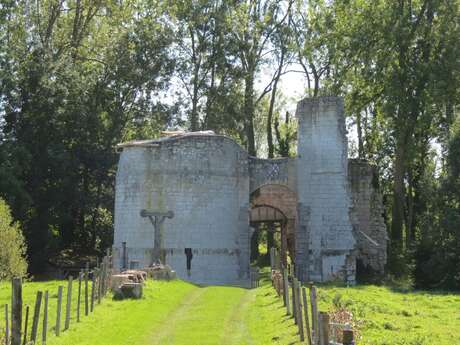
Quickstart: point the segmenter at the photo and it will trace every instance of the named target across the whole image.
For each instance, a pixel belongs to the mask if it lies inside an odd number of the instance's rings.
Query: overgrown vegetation
[[[25,241],[19,224],[13,221],[11,214],[10,209],[4,200],[0,197],[0,278],[0,282],[11,279],[13,277],[24,277],[27,272],[27,263],[25,255],[26,249]]]

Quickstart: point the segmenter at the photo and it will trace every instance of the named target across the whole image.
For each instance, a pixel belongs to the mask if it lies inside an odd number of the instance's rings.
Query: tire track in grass
[[[175,332],[177,324],[184,320],[188,318],[188,312],[202,296],[206,292],[206,288],[198,288],[194,290],[189,294],[184,297],[183,301],[180,306],[168,315],[166,323],[165,321],[161,326],[155,327],[154,332],[151,333],[144,344],[155,345],[161,345],[170,344],[167,340],[169,336]]]
[[[179,307],[167,317],[165,322],[153,329],[142,344],[149,345],[174,345],[179,344],[202,345],[217,345],[226,344],[231,345],[254,344],[246,341],[251,337],[245,325],[244,319],[248,308],[253,299],[250,291],[239,288],[211,286],[195,290],[184,298]]]
[[[232,309],[230,314],[225,321],[224,328],[224,334],[222,334],[221,345],[256,345],[247,327],[245,317],[246,317],[246,313],[251,304],[255,303],[255,297],[254,290],[247,290],[244,294],[240,299],[238,303]]]

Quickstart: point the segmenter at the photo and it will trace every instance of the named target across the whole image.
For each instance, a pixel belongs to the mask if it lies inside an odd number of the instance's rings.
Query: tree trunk
[[[414,237],[413,231],[414,211],[414,181],[412,171],[412,169],[408,169],[408,186],[407,205],[408,209],[406,225],[406,240],[405,238],[406,247],[409,247]]]
[[[358,136],[358,158],[363,159],[364,157],[364,145],[363,141],[362,124],[361,111],[358,111],[356,115],[357,134]]]
[[[274,107],[275,101],[276,99],[277,85],[279,81],[284,63],[285,50],[282,47],[280,59],[277,71],[273,82],[273,86],[272,90],[271,95],[267,120],[267,134],[268,154],[268,158],[274,158],[274,149],[273,138],[272,127]]]
[[[250,156],[257,156],[257,152],[255,146],[255,141],[254,124],[253,122],[255,109],[254,102],[254,71],[250,68],[246,74],[245,81],[244,108],[245,120],[245,129],[247,144],[247,149]]]
[[[403,230],[404,215],[405,195],[404,177],[405,175],[405,158],[406,158],[404,134],[400,134],[397,139],[394,163],[394,168],[393,199],[392,219],[391,230],[391,234],[392,244],[402,248]]]

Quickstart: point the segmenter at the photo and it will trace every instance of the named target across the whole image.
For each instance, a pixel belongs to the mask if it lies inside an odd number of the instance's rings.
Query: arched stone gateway
[[[304,99],[298,105],[298,156],[294,158],[264,159],[249,157],[246,151],[230,138],[209,132],[178,133],[153,140],[131,142],[117,145],[121,153],[116,182],[114,254],[116,268],[148,266],[159,260],[172,266],[181,278],[204,284],[226,284],[248,286],[249,280],[251,226],[260,222],[282,223],[283,253],[289,252],[294,262],[298,277],[304,280],[326,281],[340,277],[354,282],[356,259],[382,273],[386,258],[386,232],[381,213],[381,198],[374,184],[370,166],[364,162],[354,163],[347,159],[347,141],[345,132],[342,100],[334,97]]]
[[[281,236],[280,240],[281,244],[281,258],[286,267],[288,254],[293,262],[295,259],[295,232],[297,221],[297,194],[286,185],[278,184],[264,184],[252,192],[250,196],[251,213],[250,220],[251,224],[263,223],[272,225],[277,224],[280,228]]]

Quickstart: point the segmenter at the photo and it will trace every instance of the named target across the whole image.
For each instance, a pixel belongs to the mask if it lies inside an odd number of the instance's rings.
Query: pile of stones
[[[133,270],[128,270],[112,276],[112,290],[114,295],[114,299],[122,299],[131,298],[138,299],[142,298],[143,291],[143,287],[144,283],[147,278],[147,274],[145,271]]]
[[[167,281],[176,279],[176,272],[168,265],[158,264],[154,264],[153,266],[143,269],[147,273],[149,277],[153,278],[153,280],[167,280]]]
[[[112,276],[111,282],[114,299],[122,299],[131,298],[138,299],[142,298],[144,282],[150,277],[154,280],[171,280],[176,279],[176,273],[170,266],[161,264],[156,264],[142,270],[127,270]]]

